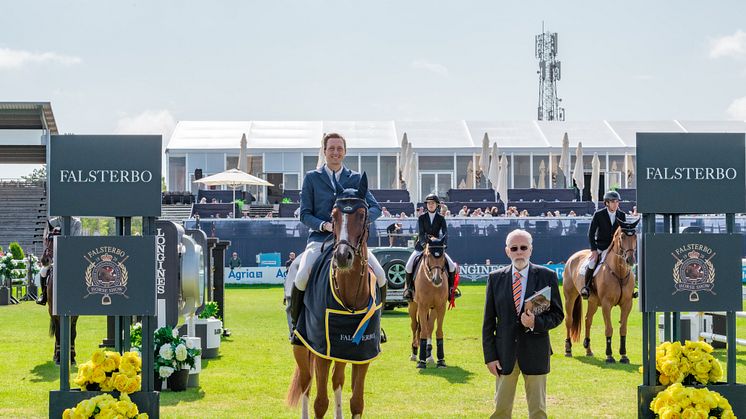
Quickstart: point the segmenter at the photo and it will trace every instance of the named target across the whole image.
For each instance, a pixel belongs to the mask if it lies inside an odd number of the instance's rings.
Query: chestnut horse
[[[432,362],[431,350],[433,346],[427,342],[432,340],[433,329],[437,320],[436,338],[437,344],[437,368],[446,368],[443,347],[443,324],[449,296],[447,262],[445,255],[445,247],[442,243],[442,239],[429,239],[424,251],[415,276],[415,291],[413,302],[409,302],[409,311],[412,334],[412,361],[416,360],[417,351],[419,346],[419,359],[417,363],[417,368],[425,369],[428,362]]]
[[[358,189],[338,190],[336,202],[331,214],[334,242],[329,274],[330,286],[347,312],[352,313],[364,310],[369,307],[376,283],[369,280],[367,243],[368,235],[368,210],[365,201],[367,190],[367,177],[363,173]],[[301,417],[306,418],[312,378],[315,373],[317,392],[313,405],[315,417],[323,418],[329,406],[328,383],[330,367],[333,362],[332,383],[335,399],[335,418],[342,418],[342,388],[344,383],[346,362],[336,359],[332,360],[318,355],[302,345],[293,345],[293,353],[297,366],[287,396],[287,404],[291,407],[296,407],[302,396],[303,402]],[[370,361],[352,363],[352,396],[350,400],[350,409],[353,418],[361,418],[364,407],[364,384]],[[311,287],[311,282],[320,279],[312,276],[306,294],[306,298]],[[377,314],[380,320],[380,307]]]
[[[54,282],[53,266],[54,252],[54,236],[58,236],[60,233],[59,227],[53,228],[48,222],[44,232],[44,250],[40,261],[46,269],[46,286],[45,290],[47,298],[48,311],[50,318],[49,331],[49,335],[55,337],[55,343],[53,359],[56,365],[60,365],[60,316],[53,315],[54,309],[54,296],[53,292]],[[78,316],[71,316],[70,320],[71,330],[71,334],[70,338],[71,346],[70,360],[72,364],[76,363],[75,359],[76,355],[75,349],[76,327]]]
[[[611,308],[618,305],[621,311],[620,320],[620,362],[626,364],[630,362],[626,354],[626,339],[628,318],[632,307],[635,282],[633,267],[636,261],[637,238],[636,229],[639,219],[633,223],[620,222],[620,228],[615,232],[606,257],[593,278],[585,321],[585,337],[583,344],[587,356],[593,356],[590,343],[590,333],[593,317],[599,306],[601,306],[605,325],[606,347],[606,363],[616,362],[612,354],[611,344],[613,332],[611,320]],[[565,344],[565,356],[572,357],[572,341],[579,341],[582,313],[582,300],[578,291],[584,286],[585,276],[579,270],[590,254],[591,250],[582,250],[572,255],[567,261],[563,275],[563,291],[565,303],[565,321],[567,333]]]

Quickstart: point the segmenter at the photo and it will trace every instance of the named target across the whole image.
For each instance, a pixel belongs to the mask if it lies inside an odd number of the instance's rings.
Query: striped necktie
[[[521,273],[516,271],[514,274],[514,278],[512,286],[514,304],[516,309],[517,314],[520,314],[521,299],[522,285],[521,280],[522,276]]]

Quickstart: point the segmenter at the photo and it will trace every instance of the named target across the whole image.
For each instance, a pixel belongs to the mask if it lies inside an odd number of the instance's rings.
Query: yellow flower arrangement
[[[702,384],[715,383],[723,379],[723,370],[719,361],[712,356],[713,349],[711,345],[703,341],[698,342],[686,341],[684,345],[679,342],[663,342],[656,349],[656,367],[658,374],[658,380],[660,384],[665,385],[680,383],[691,385],[697,383]]]
[[[718,393],[704,388],[699,388],[685,387],[680,383],[674,383],[665,390],[661,392],[651,401],[650,408],[657,416],[663,419],[674,418],[690,419],[699,418],[711,418],[734,419],[735,415],[728,401]]]
[[[86,419],[90,418],[103,419],[123,418],[130,419],[134,418],[139,419],[148,419],[148,413],[140,413],[136,404],[132,402],[127,394],[122,394],[118,400],[109,394],[102,394],[82,401],[73,408],[65,409],[62,416],[63,419]]]
[[[93,354],[90,361],[80,365],[74,383],[84,390],[91,386],[98,386],[101,391],[117,391],[127,394],[141,390],[141,371],[142,361],[138,352],[127,352],[121,355],[117,352],[96,350]]]

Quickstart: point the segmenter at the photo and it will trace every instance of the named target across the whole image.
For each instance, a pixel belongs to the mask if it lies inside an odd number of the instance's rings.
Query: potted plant
[[[730,404],[722,395],[715,391],[704,388],[685,387],[680,383],[676,383],[671,385],[663,391],[657,394],[650,404],[650,409],[660,418],[672,417],[693,418],[717,418],[730,419],[735,417],[734,413]]]
[[[118,399],[109,394],[103,394],[81,401],[73,408],[64,409],[62,419],[83,418],[107,418],[146,419],[149,417],[147,413],[139,413],[138,405],[134,404],[126,393],[122,393]]]
[[[168,387],[174,391],[185,391],[188,380],[189,370],[195,366],[195,357],[200,354],[200,350],[194,347],[192,343],[178,336],[178,332],[167,326],[156,330],[154,336],[155,350],[155,360],[154,364],[155,372],[162,379],[168,379]]]
[[[79,386],[81,390],[110,392],[117,391],[124,394],[128,394],[141,390],[141,371],[142,361],[138,352],[133,351],[122,354],[112,351],[97,350],[92,354],[91,359],[78,367],[78,371],[74,383]]]

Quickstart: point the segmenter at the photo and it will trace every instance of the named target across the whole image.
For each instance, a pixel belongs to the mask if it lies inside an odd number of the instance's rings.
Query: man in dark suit
[[[614,233],[620,226],[619,221],[626,221],[625,213],[619,208],[619,202],[621,198],[618,192],[614,191],[607,191],[604,196],[604,200],[605,208],[597,210],[594,214],[590,225],[588,234],[591,250],[591,254],[588,263],[585,276],[585,286],[581,289],[580,294],[584,299],[588,299],[590,295],[590,287],[595,269],[599,262],[604,260],[608,249],[612,241]]]
[[[357,189],[361,179],[361,174],[350,170],[342,165],[346,154],[346,140],[339,133],[330,133],[325,135],[322,143],[326,164],[318,169],[307,172],[304,178],[300,198],[300,219],[310,230],[306,248],[299,259],[297,271],[291,296],[291,308],[294,319],[302,306],[302,298],[314,264],[320,255],[321,245],[332,233],[331,213],[336,200],[337,189],[335,184],[339,184],[342,188],[352,188]],[[369,190],[365,198],[368,205],[368,220],[372,223],[381,216],[381,208]],[[377,258],[368,250],[368,262],[380,283],[386,281],[385,274]],[[291,273],[295,270],[289,269]]]
[[[496,376],[496,409],[491,418],[511,418],[518,375],[523,373],[530,419],[546,418],[546,382],[550,367],[551,345],[548,331],[559,325],[564,318],[556,273],[550,269],[530,263],[532,248],[532,236],[524,230],[516,229],[507,235],[505,251],[511,260],[511,265],[491,272],[488,278],[482,336],[484,360],[489,371]],[[551,300],[549,309],[539,314],[525,309],[524,300],[545,287],[551,287]]]

